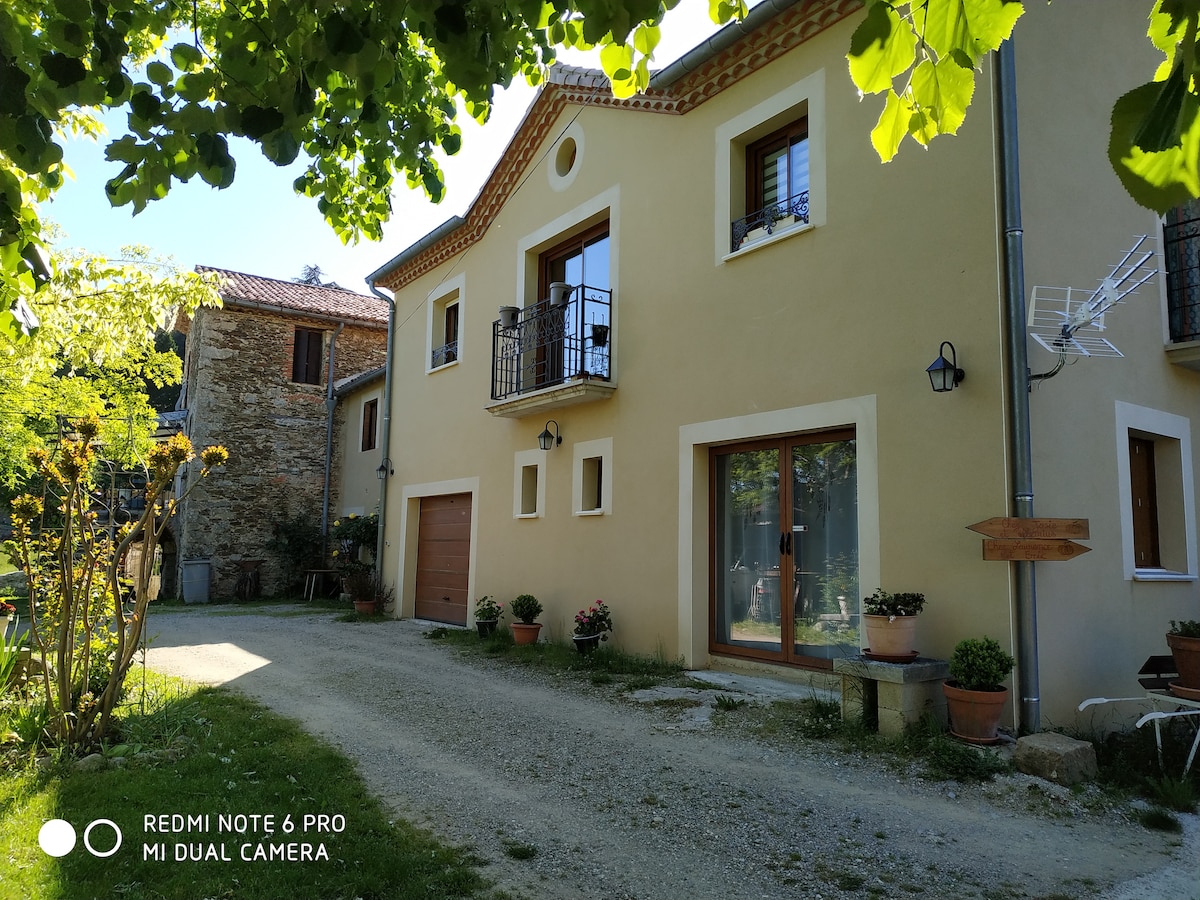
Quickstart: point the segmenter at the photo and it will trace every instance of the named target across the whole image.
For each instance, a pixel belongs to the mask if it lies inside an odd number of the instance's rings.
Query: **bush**
[[[512,614],[524,624],[533,624],[536,619],[543,611],[542,605],[533,595],[527,594],[518,595],[511,605]]]
[[[924,609],[925,597],[922,593],[889,593],[878,588],[873,594],[863,599],[863,612],[867,615],[902,616],[916,616]]]
[[[1200,621],[1194,620],[1185,620],[1178,622],[1171,620],[1170,625],[1171,625],[1170,632],[1184,637],[1195,638],[1200,638]]]
[[[950,675],[961,689],[980,691],[997,690],[1012,671],[1015,661],[996,640],[986,636],[981,639],[964,639],[957,644],[950,661]]]

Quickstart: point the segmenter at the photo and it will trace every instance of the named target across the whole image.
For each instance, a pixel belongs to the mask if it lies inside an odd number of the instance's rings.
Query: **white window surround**
[[[826,221],[825,71],[820,69],[718,126],[716,130],[715,213],[714,226],[716,265],[824,225]],[[766,238],[746,244],[735,252],[730,252],[730,231],[732,221],[744,215],[745,195],[745,148],[749,144],[802,115],[807,115],[808,125],[810,202],[808,223],[797,223],[780,228]]]
[[[572,490],[572,510],[574,516],[590,516],[609,515],[612,511],[612,437],[595,440],[573,443]],[[585,508],[584,500],[585,460],[598,457],[601,461],[601,502],[598,508]]]
[[[428,295],[426,304],[427,310],[425,365],[426,374],[455,366],[462,357],[465,340],[465,284],[466,278],[465,273],[461,273],[441,283]],[[433,351],[443,346],[445,308],[456,303],[458,304],[458,321],[457,354],[455,360],[435,367],[432,363]]]
[[[546,485],[545,471],[547,450],[534,449],[519,451],[514,454],[513,517],[517,519],[532,519],[544,517],[545,509]],[[536,467],[536,496],[533,512],[525,512],[523,503],[525,487],[524,476],[526,467]]]
[[[858,489],[859,568],[861,585],[880,583],[880,523],[878,473],[878,428],[875,395],[866,396],[680,426],[679,434],[678,559],[678,623],[679,651],[688,667],[704,667],[708,659],[709,613],[708,558],[709,508],[708,462],[710,445],[851,426],[855,429]]]
[[[547,174],[550,188],[556,192],[562,192],[572,185],[582,167],[585,155],[585,138],[582,126],[577,121],[571,123],[564,131],[547,155]]]
[[[1145,581],[1194,581],[1198,579],[1195,494],[1189,418],[1121,401],[1115,401],[1117,463],[1124,580]],[[1160,475],[1158,485],[1159,517],[1172,516],[1182,525],[1182,543],[1174,547],[1163,542],[1164,562],[1176,562],[1176,568],[1146,569],[1136,567],[1134,553],[1133,512],[1129,449],[1130,432],[1135,436],[1167,439],[1156,442],[1156,448],[1177,448],[1177,453],[1169,453],[1165,459],[1156,459],[1156,474]],[[1171,531],[1160,526],[1160,533]]]

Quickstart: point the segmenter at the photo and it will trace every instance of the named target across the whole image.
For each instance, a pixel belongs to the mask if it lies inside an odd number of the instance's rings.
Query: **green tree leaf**
[[[1144,122],[1146,110],[1152,108],[1161,91],[1162,82],[1151,82],[1137,88],[1121,97],[1114,106],[1108,153],[1110,160],[1122,184],[1135,201],[1145,207],[1163,213],[1200,195],[1200,102],[1190,93],[1183,99],[1178,143],[1162,150],[1147,152],[1136,145],[1136,137]]]
[[[850,50],[847,56],[851,78],[862,93],[867,94],[890,90],[894,77],[912,67],[918,39],[910,23],[899,16],[891,6],[881,0],[871,0],[866,17],[855,30],[851,38]]]

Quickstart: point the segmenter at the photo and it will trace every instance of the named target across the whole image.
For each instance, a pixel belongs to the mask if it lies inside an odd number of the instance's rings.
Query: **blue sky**
[[[317,212],[315,200],[295,195],[290,184],[304,167],[278,168],[261,156],[256,146],[240,140],[232,148],[237,164],[235,183],[221,192],[210,187],[197,177],[187,184],[174,183],[168,196],[134,217],[131,207],[111,208],[102,187],[123,165],[104,160],[104,144],[123,133],[123,116],[108,120],[110,136],[99,143],[73,139],[66,148],[66,161],[75,174],[42,210],[66,232],[59,244],[114,258],[125,244],[144,244],[184,268],[206,265],[283,279],[297,277],[305,265],[318,265],[327,276],[346,288],[365,291],[364,278],[449,217],[465,212],[499,158],[536,92],[522,82],[499,94],[489,123],[484,128],[462,115],[463,148],[457,156],[440,160],[447,183],[446,199],[435,207],[418,191],[409,191],[402,182],[393,197],[393,213],[380,242],[345,246]],[[717,30],[707,18],[707,2],[686,0],[665,19],[662,39],[653,66],[661,69]],[[563,57],[571,64],[599,67],[594,58],[572,53]]]

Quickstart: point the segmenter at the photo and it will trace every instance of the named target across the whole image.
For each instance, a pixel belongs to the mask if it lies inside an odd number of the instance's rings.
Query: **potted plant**
[[[946,697],[952,734],[973,743],[989,744],[998,742],[998,726],[1009,691],[1001,684],[1010,674],[1014,666],[1014,658],[994,639],[986,636],[981,639],[964,639],[955,646],[949,665],[951,679],[943,684],[943,692]]]
[[[358,613],[372,615],[377,611],[377,604],[379,583],[374,571],[364,566],[347,571],[343,578],[346,590]]]
[[[600,642],[608,640],[608,633],[613,627],[610,610],[602,600],[597,600],[586,610],[581,610],[576,614],[573,640],[576,648],[582,654],[588,654],[597,647]]]
[[[521,621],[512,623],[511,627],[515,643],[519,645],[536,643],[541,624],[534,621],[541,613],[543,609],[542,604],[531,594],[521,594],[515,598],[510,607],[513,615]]]
[[[873,594],[863,599],[863,620],[869,646],[863,653],[870,658],[891,662],[908,662],[916,658],[915,643],[916,616],[924,609],[925,597],[922,593],[890,593],[878,588]]]
[[[1166,634],[1166,641],[1171,650],[1179,678],[1171,687],[1176,693],[1189,692],[1200,692],[1200,621],[1192,620],[1177,621],[1171,620],[1171,630]],[[1190,694],[1191,699],[1197,699],[1197,694]]]
[[[475,616],[478,633],[481,638],[491,635],[496,630],[499,620],[503,615],[503,606],[495,602],[490,596],[486,595],[476,600],[475,607]]]

